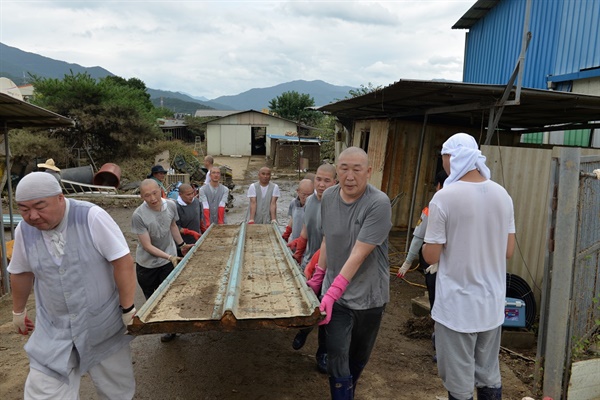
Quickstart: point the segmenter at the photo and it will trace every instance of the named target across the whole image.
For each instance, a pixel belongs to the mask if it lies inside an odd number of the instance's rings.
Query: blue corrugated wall
[[[600,0],[532,0],[530,27],[532,38],[526,56],[523,87],[547,89],[546,76],[551,75],[559,75],[578,72],[582,69],[592,68],[600,66]],[[504,0],[499,3],[471,28],[467,35],[463,78],[464,82],[496,84],[506,84],[515,67],[521,48],[526,0]]]

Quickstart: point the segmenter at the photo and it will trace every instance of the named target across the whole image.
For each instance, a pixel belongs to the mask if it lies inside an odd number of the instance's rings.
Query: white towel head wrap
[[[443,144],[441,154],[446,154],[450,155],[450,172],[449,176],[444,183],[444,187],[459,180],[468,172],[472,170],[477,169],[484,178],[489,179],[491,175],[489,169],[485,164],[486,157],[482,155],[475,140],[471,135],[464,133],[457,133],[452,136]]]
[[[54,196],[62,193],[60,185],[54,176],[46,172],[32,172],[21,179],[16,188],[15,193],[16,202],[21,202]]]

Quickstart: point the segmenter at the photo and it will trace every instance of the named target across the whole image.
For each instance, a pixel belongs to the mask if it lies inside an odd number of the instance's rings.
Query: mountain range
[[[199,109],[239,110],[243,111],[251,109],[260,110],[267,108],[270,100],[288,91],[295,91],[299,93],[308,94],[314,99],[316,106],[324,105],[349,96],[349,91],[356,88],[349,86],[336,86],[320,80],[309,81],[301,80],[296,80],[265,88],[254,88],[236,95],[222,96],[210,100],[200,96],[151,88],[146,88],[154,105],[170,108],[175,112],[193,114]],[[0,75],[9,78],[18,85],[26,84],[30,74],[46,78],[62,79],[67,74],[87,73],[95,79],[116,75],[100,66],[87,67],[54,59],[33,53],[23,51],[0,42]]]

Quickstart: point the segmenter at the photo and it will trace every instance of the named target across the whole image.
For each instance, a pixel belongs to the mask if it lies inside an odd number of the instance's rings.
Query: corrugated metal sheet
[[[496,84],[506,84],[515,67],[522,47],[522,37],[526,1],[502,1],[492,9],[479,21],[471,28],[467,37],[463,78],[464,82]],[[561,1],[540,2],[534,1],[532,5],[530,27],[532,38],[526,56],[523,86],[531,88],[546,89],[546,75],[552,74],[555,61],[556,45],[560,32],[556,29],[559,19],[559,12],[563,6]]]
[[[562,3],[563,7],[560,18],[559,35],[557,44],[556,61],[553,75],[558,75],[576,72],[586,69],[600,67],[600,2],[589,0],[574,1],[570,0],[565,0],[555,3]]]
[[[537,304],[540,304],[540,298],[544,268],[544,263],[547,229],[548,190],[552,152],[550,149],[538,149],[496,146],[481,146],[482,153],[487,157],[486,163],[492,172],[492,179],[502,185],[512,197],[515,213],[516,235],[518,245],[512,258],[507,265],[507,272],[517,275],[525,280],[531,287],[535,295]]]
[[[600,281],[597,279],[600,273],[600,203],[598,199],[600,192],[600,183],[597,179],[589,177],[582,177],[579,184],[576,253],[573,281],[572,302],[573,309],[571,321],[571,336],[576,342],[589,336],[597,327],[596,320],[600,318],[600,308],[596,303],[600,295]],[[581,171],[589,173],[596,169],[600,168],[600,157],[582,157],[580,167]]]
[[[575,1],[569,0],[555,0],[551,1],[532,1],[530,28],[532,38],[526,56],[523,87],[547,89],[546,76],[559,75],[577,73],[583,70],[600,67],[600,2],[588,0]],[[505,84],[514,70],[522,45],[522,38],[526,1],[501,1],[486,13],[471,27],[467,36],[463,77],[464,82],[496,84]]]

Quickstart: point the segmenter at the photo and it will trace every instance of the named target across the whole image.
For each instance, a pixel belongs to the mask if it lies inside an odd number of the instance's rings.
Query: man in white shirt
[[[260,181],[251,184],[248,190],[247,196],[250,202],[247,221],[250,224],[268,224],[277,220],[277,201],[280,196],[280,191],[278,185],[271,182],[271,169],[265,166],[260,169],[258,176]]]
[[[506,292],[506,259],[511,257],[514,250],[515,236],[514,213],[512,200],[504,188],[490,180],[490,172],[474,138],[466,133],[457,133],[448,139],[442,146],[443,167],[449,175],[444,184],[444,189],[435,194],[429,205],[429,220],[424,240],[423,255],[428,264],[438,263],[436,287],[436,299],[431,313],[435,323],[435,336],[439,374],[449,395],[449,400],[460,400],[473,399],[474,386],[477,388],[478,399],[490,400],[501,399],[501,379],[498,360]]]

